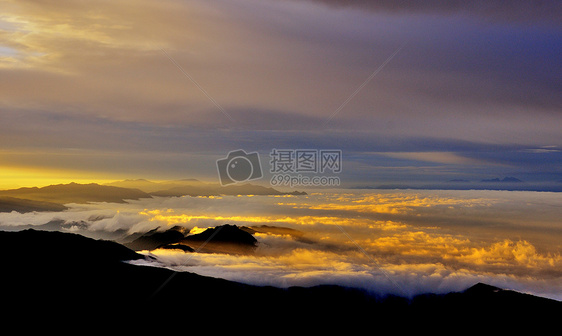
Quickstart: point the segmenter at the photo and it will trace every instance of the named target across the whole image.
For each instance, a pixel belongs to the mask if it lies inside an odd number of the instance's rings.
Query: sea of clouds
[[[177,250],[160,249],[141,252],[156,258],[137,261],[133,263],[190,272],[252,284],[284,287],[335,284],[363,288],[378,294],[413,295],[423,293],[442,293],[461,290],[480,282],[562,300],[562,198],[555,193],[494,191],[324,191],[303,196],[247,196],[148,198],[121,204],[105,203],[69,204],[69,209],[62,212],[0,213],[0,230],[17,230],[31,227],[79,233],[90,237],[126,241],[130,235],[158,228],[162,231],[180,225],[194,232],[225,223],[248,226],[266,225],[297,230],[255,233],[259,245],[253,254],[188,253]]]

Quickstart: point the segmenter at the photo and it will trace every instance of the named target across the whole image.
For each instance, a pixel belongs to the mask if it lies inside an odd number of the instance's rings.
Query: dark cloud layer
[[[479,17],[491,21],[495,21],[499,20],[508,22],[546,24],[553,24],[558,25],[562,23],[560,16],[562,9],[562,4],[558,1],[554,0],[532,1],[519,0],[511,1],[491,0],[493,1],[480,0],[474,1],[452,0],[437,0],[425,1],[407,0],[403,1],[383,0],[312,0],[320,3],[324,3],[334,7],[345,8],[347,7],[365,9],[381,12],[400,14],[416,13],[448,15],[455,14]]]
[[[348,179],[369,181],[383,170],[410,165],[410,170],[401,177],[407,179],[417,167],[416,178],[432,179],[440,171],[473,177],[487,170],[492,174],[561,179],[556,153],[537,150],[562,147],[559,126],[562,122],[561,75],[562,35],[558,17],[560,2],[547,1],[535,2],[385,1],[249,1],[137,2],[124,1],[79,3],[71,1],[10,1],[0,22],[0,91],[2,162],[10,167],[84,170],[86,176],[96,169],[121,175],[127,173],[182,177],[206,171],[209,179],[214,179],[214,161],[232,149],[256,150],[265,155],[273,148],[338,148],[346,152]],[[368,83],[364,81],[396,51],[400,50]],[[366,83],[342,108],[338,109],[362,83]],[[218,103],[233,119],[228,118],[209,98]]]

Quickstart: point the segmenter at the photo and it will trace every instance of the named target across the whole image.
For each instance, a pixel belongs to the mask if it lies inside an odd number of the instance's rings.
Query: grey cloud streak
[[[561,24],[560,14],[562,10],[562,5],[559,1],[553,0],[532,1],[518,0],[508,2],[499,0],[486,1],[486,0],[467,1],[459,0],[438,0],[424,1],[408,0],[404,1],[382,0],[303,0],[326,4],[338,8],[356,8],[398,14],[418,13],[427,14],[440,14],[445,15],[456,14],[479,17],[486,20],[525,23],[554,24]]]

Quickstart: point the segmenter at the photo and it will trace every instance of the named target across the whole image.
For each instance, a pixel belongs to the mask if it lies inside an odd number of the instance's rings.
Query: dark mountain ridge
[[[207,228],[203,232],[186,236],[186,229],[182,227],[177,226],[162,232],[158,232],[158,228],[152,230],[139,236],[135,236],[126,240],[123,244],[128,247],[136,251],[145,250],[151,250],[159,248],[174,249],[180,249],[186,252],[191,252],[196,251],[200,252],[243,253],[251,253],[256,246],[258,242],[248,230],[250,228],[239,227],[235,225],[226,224],[218,226]]]
[[[224,187],[217,184],[204,183],[193,179],[188,179],[165,182],[155,182],[142,179],[119,181],[104,185],[94,183],[86,184],[75,183],[51,185],[43,187],[25,187],[16,189],[0,190],[0,212],[7,212],[16,211],[21,213],[35,211],[62,211],[68,208],[63,204],[72,203],[105,202],[124,203],[128,200],[137,200],[143,198],[149,198],[153,196],[168,197],[194,196],[247,195],[306,195],[306,192],[282,192],[273,188],[250,184],[234,185]]]
[[[483,179],[479,182],[492,183],[522,183],[523,181],[514,177],[507,176],[502,179],[499,178]]]
[[[197,251],[209,253],[219,253],[242,254],[252,253],[257,246],[258,242],[251,233],[234,225],[226,224],[212,228],[208,228],[204,231],[200,233],[187,236],[180,241],[180,243],[190,246]]]
[[[410,328],[420,331],[425,326],[412,321],[428,321],[434,329],[441,321],[489,329],[497,326],[504,330],[517,329],[524,325],[553,327],[558,324],[556,319],[562,312],[562,302],[501,289],[483,284],[476,284],[465,291],[440,295],[433,294],[419,295],[410,299],[393,296],[377,297],[363,290],[338,286],[292,287],[287,289],[255,286],[183,272],[177,273],[168,269],[134,265],[124,262],[128,260],[141,260],[145,257],[117,243],[87,238],[75,234],[26,230],[18,232],[0,232],[0,254],[3,258],[0,284],[3,306],[8,307],[7,316],[29,310],[39,312],[41,317],[82,319],[97,316],[96,323],[114,323],[122,319],[128,323],[130,328],[158,321],[180,329],[187,327],[179,321],[196,317],[197,325],[228,325],[231,330],[244,329],[245,321],[290,330],[312,327],[317,331],[344,328],[348,331],[370,329],[376,321],[387,324],[393,322],[408,323],[400,327],[402,331]]]
[[[170,244],[176,243],[180,241],[184,237],[183,228],[179,227],[175,227],[162,232],[156,231],[160,228],[156,228],[130,241],[122,244],[129,248],[136,251],[145,250],[152,250]]]
[[[102,202],[107,202],[124,203],[126,199],[133,199],[148,198],[152,196],[140,190],[110,186],[105,186],[94,183],[86,184],[80,184],[72,182],[68,184],[51,185],[39,188],[37,187],[26,187],[17,189],[5,190],[0,190],[0,196],[6,196],[38,201],[56,203],[60,204],[73,203]]]
[[[207,196],[230,195],[283,195],[287,194],[296,195],[306,195],[306,192],[293,191],[291,192],[283,192],[270,187],[266,187],[259,185],[248,183],[223,186],[217,183],[210,183],[204,182],[194,179],[185,179],[170,181],[155,182],[144,179],[138,179],[134,180],[129,180],[117,181],[106,184],[108,186],[112,186],[128,188],[137,188],[154,196],[169,197],[192,196]]]
[[[36,211],[40,212],[43,211],[62,211],[68,209],[64,205],[52,202],[40,201],[20,198],[5,196],[0,196],[0,212],[8,212],[15,211],[21,213]]]
[[[200,242],[210,240],[214,242],[236,243],[239,244],[252,246],[256,246],[257,241],[251,234],[235,225],[228,224],[224,224],[216,227],[208,228],[204,231],[200,233],[196,234],[190,235],[184,238],[183,241]]]

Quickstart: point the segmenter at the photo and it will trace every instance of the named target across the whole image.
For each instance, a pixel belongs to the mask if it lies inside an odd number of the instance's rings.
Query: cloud
[[[484,282],[507,288],[534,292],[559,298],[555,294],[560,288],[555,284],[560,274],[552,278],[521,276],[510,273],[496,273],[488,271],[476,271],[469,268],[455,268],[441,262],[417,262],[386,263],[379,261],[379,265],[372,264],[355,250],[346,253],[317,250],[306,248],[296,248],[285,254],[236,256],[220,254],[197,254],[166,250],[154,250],[149,255],[156,257],[157,261],[140,260],[133,263],[151,266],[166,267],[179,271],[185,271],[257,285],[270,285],[282,287],[299,286],[312,286],[322,284],[335,284],[365,289],[380,295],[394,294],[403,295],[404,290],[409,296],[424,293],[444,293],[463,290],[477,282]]]
[[[384,177],[392,181],[406,176],[416,180],[436,178],[435,164],[456,164],[446,174],[473,173],[487,170],[502,155],[515,170],[524,159],[524,173],[539,169],[524,155],[540,153],[508,151],[515,142],[523,149],[560,144],[560,83],[557,69],[559,35],[557,26],[537,24],[536,17],[548,19],[555,2],[546,1],[537,7],[518,1],[508,6],[485,2],[470,5],[437,1],[430,5],[411,2],[324,1],[334,6],[319,6],[320,1],[219,1],[165,2],[97,1],[79,5],[71,1],[8,1],[0,20],[0,97],[3,121],[0,127],[0,139],[4,147],[1,154],[17,168],[72,169],[78,174],[123,176],[130,172],[138,177],[185,178],[186,171],[208,179],[217,177],[210,169],[216,159],[233,148],[257,149],[264,153],[274,148],[339,148],[350,154],[346,180],[373,181],[387,164],[396,167],[404,163],[398,156],[409,155],[412,169],[387,169]],[[405,40],[410,41],[374,79],[326,126],[320,126]],[[234,118],[234,123],[223,116],[213,103],[161,52],[162,48]],[[465,152],[450,149],[464,143],[474,150]],[[488,144],[502,144],[506,146],[482,153]],[[548,174],[558,174],[556,163],[547,165]],[[71,147],[75,157],[70,158],[67,147]],[[486,24],[481,21],[482,16],[491,18]],[[519,20],[532,20],[530,27]],[[502,13],[511,20],[499,20]],[[427,161],[435,166],[425,170]],[[381,156],[380,152],[400,153]],[[23,159],[21,152],[31,153]]]
[[[301,233],[297,236],[279,233],[261,233],[254,235],[260,244],[253,255],[202,254],[168,250],[144,251],[158,258],[152,261],[142,261],[147,265],[194,272],[253,284],[281,286],[335,284],[364,288],[378,294],[400,294],[404,291],[411,295],[427,292],[445,292],[463,289],[479,281],[559,299],[562,261],[559,248],[560,229],[556,224],[559,218],[560,200],[555,193],[474,191],[426,191],[313,193],[306,196],[204,197],[182,197],[143,199],[122,204],[101,203],[69,204],[70,209],[62,212],[0,213],[0,224],[3,229],[13,230],[30,225],[40,228],[45,223],[59,223],[58,230],[80,233],[91,237],[120,240],[133,233],[144,232],[157,228],[162,231],[177,225],[198,230],[227,223],[246,226],[265,225],[293,228]]]
[[[482,164],[482,162],[474,159],[463,157],[455,153],[447,152],[387,152],[378,154],[388,156],[394,158],[410,160],[432,162],[439,163],[452,164],[471,165],[475,165]]]
[[[463,262],[479,265],[492,265],[518,267],[545,269],[551,268],[559,270],[562,265],[562,257],[558,254],[542,254],[536,251],[536,247],[526,241],[522,241],[514,242],[510,240],[503,240],[505,241],[495,243],[488,247],[480,248],[470,248],[470,252],[464,253],[461,252],[457,259]]]
[[[423,2],[417,1],[367,0],[314,0],[315,2],[322,3],[339,8],[354,8],[365,9],[380,12],[400,13],[401,14],[410,13],[437,14],[448,15],[453,14],[473,16],[489,21],[501,21],[521,23],[549,24],[558,25],[562,23],[559,17],[555,13],[560,11],[562,6],[559,2],[553,0],[534,3],[522,0],[512,1],[507,5],[502,1],[474,1],[468,2],[460,0],[449,1],[451,0]]]
[[[100,203],[84,204],[70,204],[70,209],[64,212],[19,214],[14,212],[0,214],[1,228],[11,230],[30,224],[39,227],[43,224],[59,221],[59,230],[80,233],[91,237],[121,239],[134,232],[145,232],[157,228],[162,231],[177,225],[196,230],[227,223],[249,226],[260,225],[278,226],[299,230],[299,236],[277,233],[261,233],[254,235],[260,244],[254,254],[246,255],[202,254],[168,250],[144,251],[158,258],[143,263],[153,266],[164,267],[255,284],[287,287],[297,285],[336,284],[364,288],[380,295],[405,291],[410,295],[426,292],[444,292],[463,289],[478,281],[559,299],[562,259],[559,248],[560,229],[556,224],[559,217],[560,199],[554,193],[474,191],[406,191],[402,192],[362,192],[318,193],[297,197],[258,196],[254,197],[186,197],[143,199],[123,204]]]
[[[132,121],[170,125],[174,124],[216,126],[221,115],[201,92],[187,80],[162,52],[162,47],[228,111],[240,114],[240,127],[271,129],[280,121],[283,127],[286,115],[307,123],[328,117],[368,75],[384,61],[400,43],[388,43],[389,39],[404,40],[409,29],[424,33],[420,40],[434,39],[430,44],[412,42],[338,117],[344,124],[350,121],[355,128],[359,125],[350,115],[372,114],[376,105],[379,117],[388,118],[392,110],[415,117],[415,110],[427,105],[418,103],[436,100],[443,106],[443,102],[483,105],[495,101],[503,105],[529,96],[532,106],[559,107],[560,100],[551,86],[557,82],[544,72],[555,56],[544,41],[537,41],[535,32],[506,32],[492,27],[482,28],[467,24],[453,25],[449,33],[434,34],[430,25],[449,27],[449,23],[429,19],[411,23],[413,27],[390,18],[386,25],[394,27],[389,37],[379,32],[376,22],[370,14],[360,15],[300,6],[294,1],[250,5],[246,2],[224,3],[220,10],[208,3],[146,2],[132,4],[123,0],[78,6],[67,1],[35,3],[20,1],[9,6],[2,19],[12,28],[5,30],[7,47],[16,51],[2,71],[2,77],[11,84],[5,87],[3,101],[8,107],[30,108],[39,106],[53,113],[100,115],[116,121]],[[510,58],[515,36],[523,54],[529,49],[544,51],[539,58],[535,52],[526,54],[523,61]],[[428,9],[451,6],[447,1],[430,6],[420,5]],[[424,117],[439,111],[431,104]],[[230,127],[229,120],[221,120],[220,127]],[[405,105],[405,95],[417,103]],[[511,83],[516,68],[518,85]],[[286,15],[282,20],[272,8]],[[331,24],[335,19],[341,23],[336,27]],[[490,41],[482,40],[486,31]],[[481,48],[482,43],[490,44],[489,48]],[[416,8],[412,3],[403,8]],[[522,2],[508,8],[521,7]],[[28,90],[35,92],[31,100]],[[479,111],[471,107],[471,115]],[[450,7],[465,7],[458,3]]]

